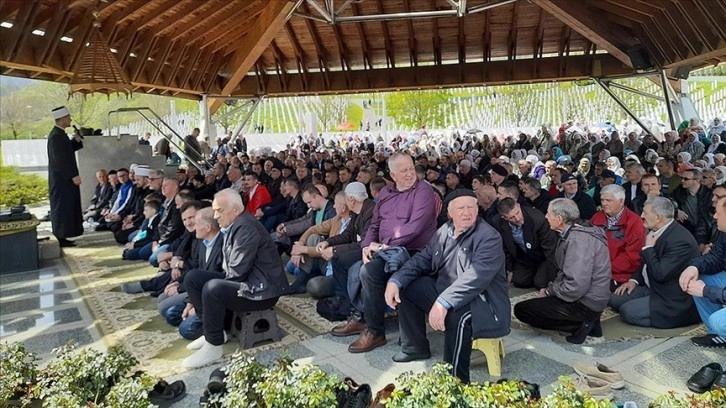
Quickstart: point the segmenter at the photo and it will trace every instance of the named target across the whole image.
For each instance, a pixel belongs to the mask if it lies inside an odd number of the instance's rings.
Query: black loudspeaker
[[[640,46],[636,46],[629,49],[627,53],[631,61],[633,68],[637,71],[644,71],[653,68],[650,58],[647,52],[644,47]]]
[[[692,69],[692,66],[688,65],[689,66],[681,66],[674,69],[672,71],[670,76],[677,79],[688,79],[689,76]]]

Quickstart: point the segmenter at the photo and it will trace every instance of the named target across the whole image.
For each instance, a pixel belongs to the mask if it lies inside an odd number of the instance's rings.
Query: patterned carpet
[[[181,360],[191,353],[184,348],[188,342],[179,336],[177,329],[167,324],[157,311],[155,299],[146,294],[131,295],[121,292],[120,284],[152,277],[156,271],[147,262],[125,261],[120,258],[121,249],[109,232],[88,232],[78,239],[78,247],[63,249],[64,258],[85,301],[92,313],[107,345],[122,344],[140,360],[142,368],[155,375],[168,376],[185,370],[180,365]],[[304,296],[282,297],[276,307],[279,323],[284,336],[280,342],[263,344],[247,351],[256,353],[276,348],[283,348],[329,331],[336,323],[329,322],[316,313],[315,300]],[[627,325],[620,320],[614,311],[607,308],[603,315],[604,338],[595,340],[595,342],[619,341],[633,339],[674,337],[706,334],[703,325],[667,330],[644,328]],[[537,293],[529,290],[511,289],[510,294],[513,304],[535,297]],[[225,347],[225,354],[232,354],[239,346],[233,338]],[[520,328],[527,326],[513,318],[513,325]],[[564,337],[562,333],[546,332],[555,337]]]
[[[79,239],[77,247],[63,249],[65,260],[87,305],[93,313],[106,345],[122,344],[140,360],[142,368],[154,375],[167,376],[184,370],[180,365],[181,360],[191,353],[184,348],[189,341],[180,338],[176,328],[167,324],[157,311],[156,299],[146,294],[131,295],[121,292],[120,284],[151,278],[156,270],[146,262],[125,261],[120,258],[121,249],[109,232],[88,232]],[[329,331],[334,324],[316,314],[314,299],[302,297],[284,297],[276,305],[279,323],[283,337],[279,343],[264,343],[248,351],[255,353],[275,348],[281,348]],[[225,347],[225,354],[232,354],[239,346],[233,338]]]

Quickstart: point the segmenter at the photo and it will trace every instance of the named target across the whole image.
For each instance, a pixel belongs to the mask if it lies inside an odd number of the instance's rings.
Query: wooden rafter
[[[364,29],[363,23],[358,22],[356,24],[361,43],[361,47],[363,55],[363,65],[365,69],[372,69],[373,67],[371,59],[370,48],[367,38],[368,38]],[[353,15],[357,16],[361,14],[359,4],[357,3],[352,3],[353,11]]]
[[[250,25],[245,26],[239,29],[239,30],[226,38],[224,38],[214,45],[211,52],[215,53],[220,51],[224,51],[225,55],[232,53],[236,50],[235,46],[240,42],[245,40],[245,38],[251,29]]]
[[[641,24],[647,19],[651,17],[651,15],[643,15],[639,13],[632,13],[626,8],[617,3],[612,3],[604,1],[595,1],[588,4],[595,8],[605,11],[614,15],[619,19],[625,19]]]
[[[393,48],[391,42],[391,38],[386,21],[381,21],[382,31],[384,38],[384,43],[386,55],[387,63],[388,68],[395,68],[395,60]],[[384,14],[384,10],[382,0],[377,0],[378,14]]]
[[[132,82],[137,82],[140,75],[146,65],[154,46],[157,41],[157,37],[148,36],[142,45],[141,48],[142,51],[138,54],[136,59],[138,64],[131,78]]]
[[[457,21],[457,30],[458,28],[457,37],[457,41],[458,59],[460,65],[466,63],[466,37],[464,23],[463,19],[459,18]]]
[[[199,87],[204,77],[207,70],[215,55],[210,53],[205,59],[204,64],[200,66],[200,68],[197,72],[193,82],[191,88],[195,90],[199,90]]]
[[[695,3],[696,8],[704,18],[701,22],[701,24],[705,24],[717,33],[720,39],[726,39],[726,27],[724,27],[724,22],[723,15],[726,14],[726,3],[722,0],[714,0],[712,4],[710,0],[707,5],[700,0],[691,0]],[[722,13],[720,18],[716,17],[712,11],[712,7],[720,7]]]
[[[172,38],[175,42],[185,38],[187,42],[192,43],[202,38],[202,32],[209,30],[210,23],[218,23],[221,16],[223,19],[225,13],[232,7],[238,6],[238,4],[234,2],[230,2],[223,0],[219,3],[218,3],[213,6],[206,12],[204,17],[193,23],[173,34]],[[216,24],[211,24],[212,28],[216,26]]]
[[[250,39],[254,39],[257,41],[248,41],[241,44],[237,51],[232,57],[224,70],[228,80],[224,85],[221,92],[222,95],[229,95],[233,92],[280,30],[284,27],[288,17],[296,4],[290,1],[270,3],[255,21],[251,30],[248,34]],[[209,107],[212,114],[220,107],[223,102],[220,98],[211,102]]]
[[[137,24],[138,30],[143,30],[161,16],[166,13],[170,13],[171,12],[180,5],[191,0],[166,0],[166,2],[158,3],[160,5],[154,11],[145,13],[139,20]]]
[[[661,21],[665,24],[669,24],[671,35],[675,34],[679,39],[694,56],[702,52],[701,51],[697,44],[690,40],[690,38],[697,39],[691,30],[690,35],[686,35],[684,30],[686,29],[685,24],[682,24],[683,16],[679,15],[674,17],[675,6],[671,3],[671,7],[667,7],[663,12],[665,19]],[[711,51],[712,44],[707,42],[703,44],[707,51]]]
[[[327,58],[325,50],[321,45],[321,41],[318,35],[314,25],[313,21],[309,19],[305,19],[305,23],[308,31],[315,47],[317,59],[319,70],[323,75],[323,80],[327,82],[326,80],[327,74],[330,70],[330,69],[327,63]]]
[[[209,6],[211,3],[201,2],[198,0],[193,0],[182,8],[175,11],[174,15],[178,17],[174,19],[158,29],[155,33],[155,35],[162,36],[168,35],[171,33],[176,33],[178,29],[184,29],[184,18],[189,15],[195,12],[200,13],[204,13]]]
[[[298,69],[300,72],[304,73],[303,78],[304,82],[307,83],[306,77],[307,79],[308,68],[306,62],[306,57],[305,53],[300,44],[298,40],[295,32],[290,23],[285,24],[284,29],[289,40],[293,46],[295,52],[296,58],[300,66]]]
[[[187,60],[184,70],[180,74],[180,79],[177,83],[177,88],[187,88],[191,75],[195,66],[198,62],[202,55],[202,50],[198,49],[194,54],[193,58]]]
[[[146,13],[148,11],[144,11],[151,5],[158,4],[158,3],[140,0],[138,3],[134,3],[125,7],[123,13],[120,13],[120,16],[115,24],[122,24],[129,20],[133,19],[133,16],[136,14]]]
[[[463,78],[448,65],[421,65],[417,67],[400,67],[393,70],[373,70],[369,73],[370,86],[363,75],[352,75],[353,82],[347,86],[343,72],[335,71],[330,73],[330,87],[326,89],[322,84],[321,73],[310,73],[313,77],[309,90],[303,90],[294,83],[284,92],[279,88],[277,79],[273,75],[246,77],[234,93],[239,96],[253,96],[262,93],[272,96],[294,93],[299,95],[344,93],[357,92],[367,92],[371,90],[397,90],[416,89],[424,87],[455,87],[473,83],[497,85],[512,82],[512,76],[507,72],[510,61],[491,61],[479,63],[468,63],[463,67],[464,73]],[[572,56],[567,74],[564,78],[559,75],[559,62],[557,57],[542,58],[541,68],[537,76],[532,76],[532,60],[519,60],[515,67],[514,78],[520,81],[533,82],[540,82],[556,80],[573,80],[590,78],[594,73],[588,68],[590,56]],[[596,59],[600,68],[600,73],[604,76],[623,75],[632,73],[632,69],[626,67],[611,55],[596,55]],[[413,72],[420,71],[418,83],[414,81]],[[483,75],[485,71],[484,65],[491,65],[488,69],[488,78]]]
[[[19,48],[29,33],[34,29],[29,23],[32,22],[37,13],[39,4],[38,0],[34,0],[24,2],[18,11],[13,28],[5,43],[9,46],[3,53],[3,59],[8,60],[13,59],[16,55]]]
[[[416,37],[413,27],[413,23],[411,19],[406,21],[407,25],[409,50],[410,62],[410,66],[418,66],[418,55]],[[404,6],[404,11],[408,13],[411,12],[410,0],[404,0],[403,4]]]
[[[73,12],[72,10],[66,8],[60,16],[60,18],[51,19],[46,34],[49,40],[44,42],[43,48],[40,49],[35,53],[36,57],[36,64],[41,65],[46,64],[48,57],[54,53],[60,42],[60,38],[68,23]]]
[[[512,16],[510,25],[510,29],[508,39],[508,47],[507,56],[509,60],[515,60],[516,58],[517,43],[518,31],[518,23],[517,23],[519,11],[519,6],[520,2],[513,3]]]
[[[220,68],[224,61],[224,57],[218,54],[213,54],[211,67],[205,75],[209,75],[209,79],[206,83],[202,82],[203,86],[203,91],[207,94],[211,93],[211,87],[215,82],[218,77],[219,68]]]
[[[231,23],[226,25],[221,24],[218,30],[205,33],[201,39],[200,48],[206,48],[219,41],[232,35],[236,30],[240,30],[239,21],[251,21],[257,14],[261,13],[265,4],[257,2],[258,3],[252,3],[247,7],[241,7],[238,11],[234,12],[230,18]]]
[[[715,37],[713,36],[709,36],[700,24],[696,24],[696,21],[691,14],[698,13],[698,10],[686,10],[685,6],[682,3],[678,2],[676,3],[671,3],[669,4],[677,10],[676,14],[680,15],[689,24],[686,24],[688,30],[690,30],[696,38],[699,41],[703,44],[711,44],[718,41],[714,41]],[[700,50],[693,53],[700,54]],[[697,22],[701,22],[700,18]]]
[[[439,33],[439,28],[438,19],[431,19],[432,23],[432,30],[433,54],[434,64],[441,66],[442,62],[441,39]],[[432,9],[436,7],[436,0],[431,0],[431,5]]]
[[[287,75],[286,60],[284,55],[277,44],[277,43],[274,39],[271,43],[271,48],[272,46],[275,61],[278,68],[278,74],[280,78],[281,83],[280,84],[282,89],[287,89],[288,77]]]
[[[171,61],[172,66],[172,70],[166,78],[167,83],[175,80],[177,74],[181,65],[182,60],[187,54],[190,48],[189,45],[186,45],[180,49],[177,53],[175,59]]]
[[[651,18],[651,25],[653,28],[653,33],[658,40],[659,43],[667,46],[665,53],[667,57],[666,63],[673,62],[676,58],[683,59],[687,58],[687,53],[676,44],[664,28],[661,21],[656,20],[655,18]]]
[[[153,84],[156,84],[161,73],[164,69],[166,65],[166,60],[168,57],[169,53],[174,45],[178,45],[176,42],[168,38],[166,38],[159,49],[161,52],[154,57],[154,63],[153,74],[149,82]]]
[[[77,62],[82,49],[85,45],[91,31],[93,22],[92,10],[89,9],[84,16],[81,25],[77,27],[76,35],[74,35],[74,42],[72,45],[72,52],[67,55],[72,56],[66,65],[66,69],[74,73]]]
[[[617,34],[613,32],[612,27],[607,26],[593,14],[588,13],[582,8],[577,8],[571,7],[572,3],[565,2],[561,0],[533,0],[534,4],[540,7],[561,21],[575,30],[589,40],[598,45],[599,48],[604,49],[609,53],[625,64],[631,66],[630,59],[625,51],[629,46],[626,44],[621,44],[622,40],[615,38]]]

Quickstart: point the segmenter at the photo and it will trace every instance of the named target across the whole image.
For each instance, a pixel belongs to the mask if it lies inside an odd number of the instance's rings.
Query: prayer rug
[[[141,368],[154,375],[167,376],[184,370],[179,363],[191,353],[184,348],[189,342],[181,338],[176,328],[169,325],[157,310],[157,301],[147,293],[139,294],[126,294],[120,289],[121,284],[151,278],[157,270],[143,261],[127,261],[121,259],[122,247],[116,243],[110,232],[88,232],[76,240],[78,247],[63,248],[64,258],[82,296],[92,313],[106,345],[122,344],[139,360]],[[329,331],[335,323],[329,322],[315,312],[315,300],[307,297],[282,297],[276,307],[282,338],[278,343],[263,343],[247,351],[254,353],[287,346]],[[239,346],[236,338],[232,338],[224,347],[226,355],[231,355]]]

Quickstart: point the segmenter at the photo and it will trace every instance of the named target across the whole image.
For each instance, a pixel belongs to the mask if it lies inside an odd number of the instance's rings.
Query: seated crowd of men
[[[541,162],[578,135],[544,136],[523,140],[548,149],[525,151],[486,140],[458,140],[468,149],[412,156],[413,146],[386,154],[366,144],[340,151],[329,149],[288,150],[264,157],[231,152],[216,155],[213,168],[202,173],[191,165],[170,176],[141,164],[97,174],[99,183],[84,218],[98,230],[109,230],[123,247],[123,259],[146,259],[159,271],[149,279],[123,285],[127,293],[150,292],[159,298],[159,312],[190,341],[189,350],[199,350],[182,362],[186,367],[200,367],[221,358],[231,311],[265,310],[275,305],[280,296],[307,292],[324,301],[346,322],[332,329],[334,336],[357,336],[347,350],[362,354],[387,343],[384,318],[389,307],[398,310],[402,350],[392,359],[403,362],[430,358],[425,324],[445,333],[444,360],[453,365],[453,374],[468,382],[471,338],[499,338],[510,332],[511,316],[535,327],[568,332],[567,340],[580,345],[588,336],[602,336],[601,313],[610,305],[627,324],[660,328],[682,327],[704,321],[710,334],[691,339],[697,346],[726,347],[726,178],[722,173],[715,184],[704,181],[705,168],[652,154],[673,144],[671,133],[661,145],[647,135],[642,143],[653,145],[625,157],[623,169],[598,161],[591,167],[590,157],[609,158],[609,150],[577,149],[584,157],[565,156]],[[511,306],[508,286],[537,289],[537,297]],[[722,153],[713,169],[725,171]],[[617,132],[609,136],[607,146],[618,139]],[[296,276],[290,285],[284,271]]]

